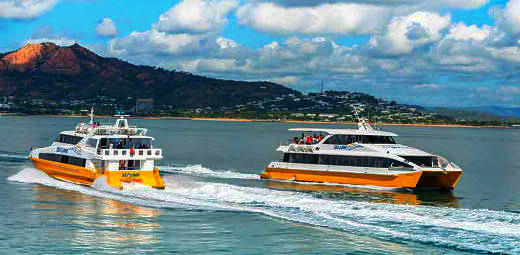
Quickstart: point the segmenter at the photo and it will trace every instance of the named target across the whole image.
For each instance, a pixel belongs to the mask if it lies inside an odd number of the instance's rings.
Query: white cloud
[[[33,38],[26,40],[24,44],[29,44],[44,43],[48,42],[53,43],[60,46],[69,46],[74,44],[77,43],[77,40],[68,38],[66,37],[53,37],[45,38],[47,37],[44,37],[40,38]]]
[[[286,85],[295,85],[300,81],[300,77],[296,76],[284,76],[282,77],[276,77],[271,79],[271,81],[272,81],[279,84]]]
[[[95,31],[97,35],[104,37],[113,37],[117,35],[118,31],[113,21],[109,18],[105,18],[96,26]]]
[[[227,22],[227,15],[238,3],[234,0],[184,0],[173,7],[168,11],[160,16],[158,22],[153,27],[158,30],[164,32],[196,32],[200,33],[212,31],[217,31],[223,27]]]
[[[441,86],[436,84],[419,84],[414,86],[414,89],[419,90],[436,90],[441,88]]]
[[[220,47],[222,49],[234,48],[239,46],[236,42],[230,39],[222,37],[218,37],[216,40],[216,42]]]
[[[500,11],[498,11],[498,24],[504,26],[506,30],[507,29],[514,33],[519,33],[520,31],[520,0],[510,0],[506,5],[504,9]]]
[[[441,30],[449,26],[451,19],[450,15],[441,16],[437,13],[425,12],[416,12],[407,16],[395,17],[386,28],[384,34],[373,36],[370,40],[369,45],[384,54],[389,55],[398,55],[411,53],[416,47],[431,43],[440,40],[442,37]]]
[[[251,3],[240,6],[237,10],[236,15],[239,23],[243,25],[248,25],[258,30],[276,34],[367,34],[377,31],[389,17],[390,13],[390,9],[378,6],[362,4],[345,3],[325,4],[313,7],[282,7],[273,3]]]
[[[0,2],[0,18],[7,18],[24,19],[33,18],[37,17],[41,15],[46,11],[52,8],[60,0],[5,0]]]
[[[208,38],[204,35],[194,35],[185,33],[175,34],[170,34],[153,29],[143,32],[133,32],[128,36],[111,40],[108,46],[109,54],[117,56],[124,56],[144,54],[159,54],[157,55],[165,54],[179,56],[193,54],[208,47],[216,45],[216,42],[211,43],[206,40]]]
[[[440,0],[436,1],[427,0],[423,1],[425,5],[430,5],[441,8],[444,7],[448,7],[466,9],[473,9],[482,7],[484,5],[490,1],[488,0]]]
[[[510,62],[513,62],[520,63],[520,47],[512,46],[510,47],[488,47],[487,49],[491,54],[494,57],[498,59]]]
[[[485,25],[481,28],[477,27],[476,25],[472,25],[468,26],[463,23],[457,23],[450,28],[449,32],[446,36],[447,39],[462,40],[471,40],[482,41],[488,38],[491,32],[491,27]]]
[[[447,7],[455,8],[470,9],[477,8],[481,7],[490,0],[434,0],[436,1],[428,0],[327,0],[326,3],[361,3],[385,6],[393,7],[394,6],[417,6],[424,9],[449,8]],[[321,4],[326,1],[306,0],[249,0],[255,2],[273,2],[277,4],[282,6],[293,7],[312,6],[316,6]]]

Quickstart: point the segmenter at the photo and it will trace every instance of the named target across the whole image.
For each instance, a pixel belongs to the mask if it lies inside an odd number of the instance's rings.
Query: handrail
[[[134,157],[132,156],[143,157],[158,157],[162,156],[162,149],[153,148],[151,149],[133,149],[134,153],[132,155],[131,153],[132,149],[102,149],[101,151],[101,155],[104,156],[129,156]]]

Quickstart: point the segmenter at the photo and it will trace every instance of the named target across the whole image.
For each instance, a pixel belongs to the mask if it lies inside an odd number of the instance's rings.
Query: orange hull
[[[95,173],[83,167],[51,161],[35,158],[30,158],[36,168],[44,172],[51,177],[61,180],[86,185],[92,185],[97,177],[106,176],[108,185],[118,188],[122,188],[122,182],[136,182],[159,189],[164,189],[164,184],[158,169],[148,171],[136,170],[105,171],[104,174]]]
[[[35,158],[30,158],[36,168],[44,172],[48,175],[54,178],[75,183],[87,185],[91,185],[98,176],[94,173],[86,168],[62,163]]]
[[[442,171],[432,171],[424,170],[422,176],[417,185],[418,188],[440,188],[447,189],[451,190],[455,188],[462,175],[462,171],[450,171],[446,172]]]
[[[308,182],[329,183],[358,185],[365,185],[385,187],[408,188],[415,188],[423,172],[411,172],[391,175],[356,173],[333,172],[327,171],[315,171],[290,169],[270,168],[266,168],[263,174],[259,176],[263,179],[286,180]]]

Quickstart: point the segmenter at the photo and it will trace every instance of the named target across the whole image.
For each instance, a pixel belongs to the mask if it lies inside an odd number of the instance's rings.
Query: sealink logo
[[[141,175],[138,173],[122,173],[122,177],[138,177]]]
[[[334,145],[334,150],[352,150],[356,148],[362,147],[362,146],[355,144],[350,144],[346,145]]]
[[[60,147],[56,147],[56,152],[58,153],[62,153],[69,154],[69,151],[71,151],[75,153],[76,154],[81,155],[81,150],[80,152],[79,148],[75,147],[67,148]]]

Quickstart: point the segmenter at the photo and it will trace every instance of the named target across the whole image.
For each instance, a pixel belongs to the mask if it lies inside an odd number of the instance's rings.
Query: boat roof
[[[372,130],[350,129],[333,129],[311,128],[292,128],[288,130],[290,131],[303,132],[324,132],[333,135],[359,135],[380,136],[391,136],[395,137],[399,135],[389,132],[377,130]]]

